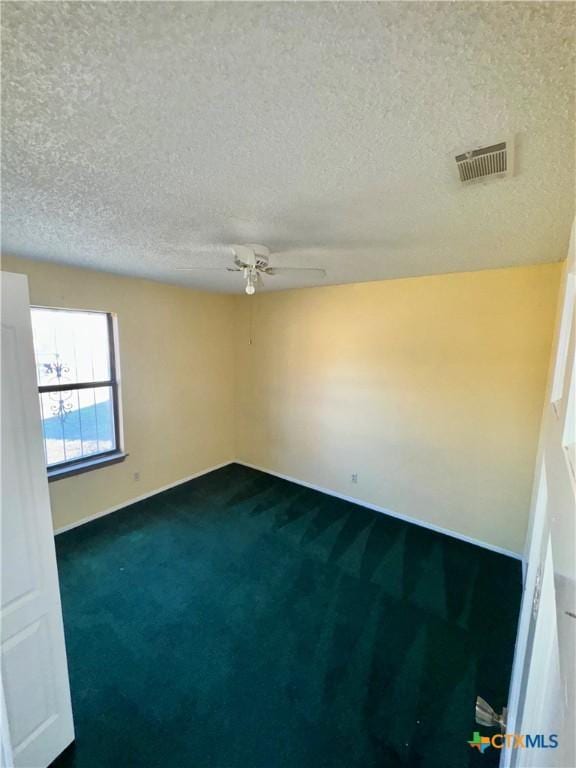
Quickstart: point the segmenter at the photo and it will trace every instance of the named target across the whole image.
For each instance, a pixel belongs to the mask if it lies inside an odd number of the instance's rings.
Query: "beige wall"
[[[55,527],[61,527],[165,486],[204,469],[236,458],[519,553],[523,548],[536,447],[560,275],[559,264],[235,297],[204,293],[147,281],[5,257],[1,268],[28,274],[33,304],[112,311],[118,314],[125,446],[130,455],[125,462],[50,484]],[[350,484],[351,473],[358,473],[358,485]]]
[[[101,310],[118,313],[123,419],[126,451],[130,454],[125,462],[50,483],[50,490],[55,528],[61,527],[189,476],[194,473],[234,458],[234,353],[232,337],[234,302],[233,297],[199,292],[153,282],[5,257],[1,269],[28,274],[32,304],[61,307]],[[134,481],[134,472],[140,472],[140,481]]]
[[[239,314],[237,331],[238,385],[236,451],[239,459],[519,553],[523,551],[539,423],[541,415],[560,274],[559,264],[437,276],[267,294],[236,299]],[[358,473],[358,485],[349,482],[352,472]]]

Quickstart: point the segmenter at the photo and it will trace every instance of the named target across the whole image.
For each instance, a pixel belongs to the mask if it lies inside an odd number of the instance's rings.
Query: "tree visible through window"
[[[68,466],[72,467],[93,458],[114,454],[118,449],[118,406],[114,348],[113,317],[108,313],[33,307],[32,319],[36,365],[47,468],[63,469]]]

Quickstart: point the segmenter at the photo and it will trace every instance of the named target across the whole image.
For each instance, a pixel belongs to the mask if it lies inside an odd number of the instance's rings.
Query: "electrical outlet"
[[[133,473],[133,480],[137,482],[138,481],[140,480],[140,474],[138,471]]]
[[[357,484],[358,482],[358,474],[356,473],[352,473],[351,478],[352,485],[353,484]]]

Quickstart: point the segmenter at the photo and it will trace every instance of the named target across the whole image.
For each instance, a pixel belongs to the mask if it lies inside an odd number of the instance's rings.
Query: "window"
[[[118,395],[114,343],[114,318],[110,313],[33,307],[31,311],[45,453],[49,476],[54,479],[125,458],[120,449]]]

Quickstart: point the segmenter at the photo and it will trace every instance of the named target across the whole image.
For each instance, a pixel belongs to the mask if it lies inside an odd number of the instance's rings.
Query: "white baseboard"
[[[83,518],[54,530],[55,535],[65,532],[117,511],[132,504],[139,502],[194,479],[234,463],[235,461],[231,460],[210,467],[144,494],[126,501],[102,511]]]
[[[134,498],[125,501],[112,507],[59,528],[54,531],[55,535],[65,532],[117,511],[132,504],[146,499],[206,474],[229,465],[236,463],[322,493],[398,519],[408,523],[417,525],[434,531],[515,559],[522,560],[522,555],[503,548],[436,525],[407,516],[357,498],[345,495],[324,487],[287,475],[238,459],[224,462],[213,466]]]
[[[236,460],[236,463],[302,486],[363,507],[409,523],[414,524],[457,539],[515,559],[522,560],[522,555],[490,543],[484,542],[454,531],[392,511],[383,507],[366,502],[360,499],[345,495],[324,487],[311,483],[241,460]]]

